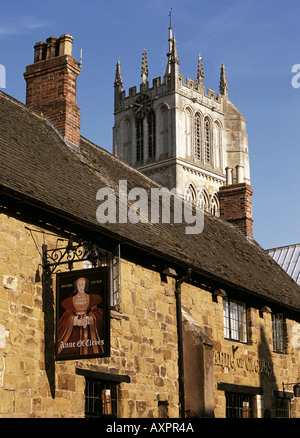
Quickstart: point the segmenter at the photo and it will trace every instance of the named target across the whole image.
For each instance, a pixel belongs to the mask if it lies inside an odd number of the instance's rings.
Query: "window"
[[[290,418],[290,399],[289,399],[282,397],[276,397],[276,418]]]
[[[186,151],[186,155],[190,157],[191,157],[192,153],[192,113],[190,109],[188,108],[186,108],[185,113],[185,135]]]
[[[209,198],[208,194],[205,189],[202,189],[199,193],[198,191],[197,204],[203,211],[208,212],[209,212]]]
[[[111,383],[99,381],[91,378],[86,379],[85,396],[85,418],[96,418],[109,416],[116,417],[117,415],[117,392],[116,383]]]
[[[88,418],[111,417],[117,417],[117,405],[118,385],[121,383],[129,383],[132,381],[128,375],[111,374],[82,369],[83,368],[76,368],[76,374],[85,377],[86,386],[85,387],[85,416]]]
[[[121,257],[120,250],[120,246],[119,244],[112,253],[102,250],[102,254],[98,255],[96,263],[89,260],[87,255],[87,259],[83,263],[83,269],[90,269],[94,267],[106,266],[110,266],[111,295],[110,299],[110,303],[111,307],[117,306],[121,301],[121,272],[120,261]]]
[[[212,164],[211,161],[211,125],[210,120],[207,116],[204,120],[204,159],[206,164]]]
[[[225,298],[223,298],[223,312],[224,330],[224,334],[225,338],[232,340],[239,341],[245,343],[247,342],[247,330],[246,311],[246,307],[243,303]]]
[[[155,158],[156,152],[156,127],[155,123],[156,123],[155,115],[154,111],[151,111],[148,116],[147,118],[148,124],[148,157],[151,158]]]
[[[186,188],[184,198],[187,201],[191,203],[195,203],[196,197],[196,192],[193,186],[191,184]]]
[[[159,126],[159,131],[160,141],[159,139],[160,145],[160,154],[164,154],[168,152],[168,111],[167,106],[163,105],[160,111]]]
[[[201,114],[197,113],[195,119],[195,159],[200,160],[202,159],[201,146],[201,120],[200,115]]]
[[[131,159],[130,153],[131,153],[132,134],[132,130],[131,121],[128,117],[123,123],[122,127],[123,131],[123,150],[122,157],[124,161],[130,163]]]
[[[272,314],[272,321],[273,341],[273,346],[274,352],[283,353],[284,351],[284,327],[285,329],[284,319],[282,314]]]
[[[214,163],[215,167],[220,168],[221,168],[222,159],[221,156],[221,130],[220,125],[217,121],[215,122],[214,123],[213,134],[214,148],[214,152],[215,156]]]
[[[216,194],[212,197],[211,201],[210,210],[211,215],[216,216],[218,217],[220,214],[219,200],[217,194]]]
[[[253,397],[249,395],[232,393],[225,393],[226,399],[226,418],[253,418]]]
[[[143,161],[144,155],[144,142],[143,135],[144,137],[143,123],[143,119],[141,118],[137,118],[136,121],[136,161]]]

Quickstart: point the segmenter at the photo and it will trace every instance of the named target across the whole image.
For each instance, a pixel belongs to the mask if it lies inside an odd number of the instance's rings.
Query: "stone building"
[[[120,62],[117,63],[114,88],[115,88],[114,109],[115,118],[113,146],[115,155],[169,189],[176,189],[177,194],[192,201],[211,214],[224,216],[224,220],[231,220],[252,238],[252,210],[245,212],[248,218],[247,223],[240,221],[242,215],[227,216],[233,209],[226,206],[233,192],[239,203],[242,196],[250,206],[252,193],[250,175],[248,141],[245,118],[228,98],[228,87],[224,64],[221,68],[219,94],[210,89],[206,90],[204,86],[204,72],[201,55],[198,58],[198,69],[194,79],[185,79],[179,72],[179,60],[176,41],[170,24],[169,33],[169,48],[164,76],[153,79],[151,88],[149,85],[147,53],[143,53],[140,90],[132,86],[127,97],[123,85]]]
[[[300,417],[299,389],[300,303],[299,287],[255,241],[247,239],[233,224],[209,214],[205,214],[203,232],[186,234],[186,223],[177,221],[150,223],[136,206],[132,190],[139,188],[148,196],[150,212],[152,190],[161,190],[161,185],[80,135],[80,113],[76,100],[76,78],[80,71],[79,63],[72,57],[72,36],[64,35],[36,44],[34,63],[26,67],[27,105],[0,91],[0,417],[92,417],[147,418],[220,417]],[[93,294],[104,300],[90,306],[92,294],[76,291],[82,300],[67,295],[73,281],[83,277],[92,279]],[[130,220],[99,222],[99,209],[109,199],[105,208],[113,212],[122,206]],[[58,336],[62,296],[74,305],[62,315],[68,319],[62,338]],[[170,213],[175,209],[183,199],[175,196],[170,199]],[[66,336],[69,330],[84,335],[77,342]],[[103,337],[94,339],[95,327],[103,330]],[[88,352],[74,350],[82,346],[94,347]],[[119,182],[126,182],[126,194]],[[59,352],[65,348],[66,357]],[[104,323],[98,326],[97,317]]]

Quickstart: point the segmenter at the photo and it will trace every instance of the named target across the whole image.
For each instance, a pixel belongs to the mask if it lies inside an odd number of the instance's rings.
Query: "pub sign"
[[[86,269],[56,274],[56,360],[67,360],[85,358],[106,357],[110,355],[110,319],[109,312],[110,290],[110,272],[108,267],[100,267],[102,268]]]

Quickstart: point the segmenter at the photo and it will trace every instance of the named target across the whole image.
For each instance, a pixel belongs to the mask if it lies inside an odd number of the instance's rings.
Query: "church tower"
[[[228,86],[224,64],[221,67],[219,93],[204,88],[204,72],[201,54],[198,55],[198,68],[194,79],[184,78],[179,71],[179,60],[176,43],[170,23],[169,32],[169,48],[164,76],[153,79],[150,87],[148,79],[148,63],[146,51],[143,52],[141,73],[142,81],[138,91],[135,86],[129,89],[128,97],[123,89],[120,62],[117,63],[115,82],[113,145],[113,151],[116,156],[145,174],[170,190],[176,188],[177,194],[199,205],[209,214],[220,216],[236,225],[245,235],[252,238],[251,184],[250,177],[248,143],[245,118],[231,102],[228,97]]]

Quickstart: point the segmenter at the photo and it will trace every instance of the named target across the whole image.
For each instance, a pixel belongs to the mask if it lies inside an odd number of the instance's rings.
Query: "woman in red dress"
[[[86,294],[87,278],[78,278],[75,283],[75,295],[64,299],[61,304],[65,311],[60,318],[58,324],[58,356],[75,355],[99,354],[103,352],[103,340],[101,339],[103,322],[103,309],[98,307],[102,300],[101,296],[94,294]]]

